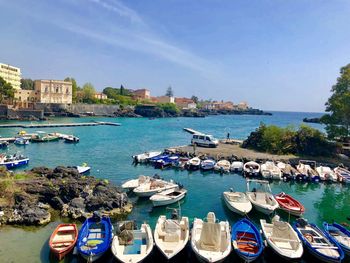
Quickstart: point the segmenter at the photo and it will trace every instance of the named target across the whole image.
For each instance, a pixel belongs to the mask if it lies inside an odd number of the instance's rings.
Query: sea
[[[76,144],[68,144],[61,141],[45,143],[33,143],[26,146],[20,146],[12,145],[1,153],[12,153],[19,152],[30,157],[30,164],[23,169],[30,169],[37,166],[45,166],[53,168],[60,165],[71,166],[87,163],[92,169],[90,174],[99,178],[108,180],[118,185],[129,179],[135,178],[141,175],[152,175],[157,174],[168,180],[172,179],[183,184],[188,191],[188,195],[181,203],[181,215],[189,217],[191,224],[194,218],[205,218],[209,211],[214,212],[219,220],[228,220],[231,225],[239,220],[240,216],[234,214],[227,209],[222,199],[222,192],[232,188],[238,191],[246,191],[246,181],[240,174],[227,174],[221,175],[213,172],[187,171],[179,171],[174,169],[156,170],[150,165],[133,165],[131,156],[147,151],[162,150],[168,147],[190,144],[191,134],[184,132],[182,128],[191,128],[218,138],[225,138],[228,132],[231,138],[244,139],[262,123],[293,127],[297,129],[302,123],[303,118],[321,117],[322,113],[288,112],[272,112],[273,116],[257,115],[224,115],[210,116],[203,118],[163,118],[159,119],[137,118],[106,118],[96,117],[74,118],[52,118],[47,122],[56,123],[100,121],[117,122],[122,126],[106,126],[47,128],[40,129],[47,132],[58,132],[66,134],[74,134],[80,138],[80,142]],[[305,217],[309,221],[321,226],[324,221],[330,222],[334,220],[341,223],[349,223],[350,209],[350,192],[347,186],[339,184],[315,183],[304,183],[273,181],[271,185],[272,192],[276,194],[282,191],[292,195],[306,207]],[[0,227],[0,262],[57,262],[49,253],[48,240],[55,227],[63,220],[56,216],[54,222],[42,227],[27,227],[5,226]],[[165,207],[152,208],[150,200],[141,200],[130,194],[130,201],[135,205],[128,219],[133,219],[139,224],[147,221],[153,229],[159,215],[169,214],[170,210]],[[191,249],[187,248],[174,262],[197,262]],[[258,262],[269,262],[282,261],[268,247]],[[9,138],[24,129],[18,128],[0,129],[0,136]],[[259,219],[272,219],[253,210],[248,216],[259,226]],[[145,262],[161,262],[162,258],[159,252],[155,248],[154,252]],[[70,255],[61,262],[84,262],[78,255]],[[98,262],[117,262],[109,252]],[[312,256],[305,252],[301,262],[316,262]],[[294,222],[295,218],[278,211],[277,213],[282,219]],[[225,262],[241,262],[234,252]],[[324,127],[320,124],[306,124],[323,131]],[[37,132],[39,129],[26,129],[28,133]],[[12,121],[3,121],[0,123],[16,123]]]

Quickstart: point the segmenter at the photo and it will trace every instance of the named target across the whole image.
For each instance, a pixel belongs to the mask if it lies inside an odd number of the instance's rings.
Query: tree
[[[68,81],[72,82],[72,98],[73,102],[76,102],[77,100],[77,91],[80,90],[81,90],[80,87],[79,88],[75,79],[71,77],[68,77],[64,79],[64,81]]]
[[[199,100],[197,96],[193,95],[191,98],[191,100],[192,100],[197,104]]]
[[[34,82],[33,80],[29,78],[30,79],[21,79],[21,89],[26,90],[34,90]]]
[[[120,90],[120,95],[125,95],[125,87],[124,89],[123,85],[121,85]]]
[[[172,97],[174,96],[174,93],[171,86],[169,86],[166,91],[166,92],[165,96]]]
[[[6,99],[10,99],[12,100],[14,98],[15,90],[10,83],[6,82],[1,76],[0,79],[0,103],[4,101]]]
[[[96,93],[96,91],[94,87],[91,83],[87,83],[83,85],[82,92],[82,96],[83,102],[90,103],[95,101],[95,97],[94,96]]]
[[[333,93],[326,103],[326,112],[330,113],[325,115],[321,118],[322,122],[326,124],[326,130],[329,138],[333,139],[336,138],[345,138],[350,136],[350,63],[340,69],[340,77],[338,77],[337,82],[332,88],[331,91]]]

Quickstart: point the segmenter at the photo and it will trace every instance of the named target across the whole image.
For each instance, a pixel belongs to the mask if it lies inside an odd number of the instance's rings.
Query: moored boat
[[[180,157],[173,163],[173,167],[180,169],[185,169],[188,161],[189,161],[189,158],[185,157]]]
[[[226,205],[231,211],[243,216],[250,212],[252,208],[252,205],[245,193],[241,192],[234,192],[232,188],[231,191],[227,191],[223,192],[223,197]]]
[[[350,255],[350,231],[341,225],[336,223],[330,223],[324,222],[323,224],[323,228],[325,233],[327,237],[335,243],[337,243],[347,255]]]
[[[133,191],[137,196],[142,197],[149,197],[157,193],[167,190],[175,188],[178,188],[178,185],[171,181],[169,182],[163,180],[155,179],[151,179],[150,181],[142,184],[135,188]]]
[[[204,220],[195,217],[191,234],[191,247],[199,261],[206,262],[221,262],[230,254],[231,250],[231,236],[229,224],[227,221],[217,222],[214,212],[209,212]]]
[[[314,161],[304,160],[300,160],[298,166],[297,165],[297,170],[299,171],[302,176],[301,180],[308,180],[314,182],[318,182],[320,181],[320,177],[315,169],[316,167],[316,162]]]
[[[171,188],[173,189],[166,190],[155,194],[150,197],[150,201],[152,201],[153,206],[163,206],[175,203],[179,201],[185,197],[187,193],[187,190],[183,188]]]
[[[27,139],[23,137],[19,137],[15,139],[14,144],[19,145],[28,145],[29,143],[29,139]]]
[[[198,170],[200,168],[201,160],[197,157],[195,157],[191,159],[187,162],[186,167],[187,165],[187,169],[192,170]]]
[[[245,163],[243,169],[245,177],[246,176],[258,176],[260,172],[260,165],[256,162],[252,161],[248,161],[250,162]]]
[[[200,168],[204,171],[206,171],[214,169],[215,164],[216,162],[212,159],[207,159],[202,161],[201,160]]]
[[[109,217],[101,217],[95,214],[94,216],[86,219],[79,232],[77,244],[78,251],[82,257],[90,262],[92,262],[100,258],[110,247],[112,241],[113,235],[113,227]]]
[[[230,172],[230,169],[231,165],[229,161],[227,160],[221,160],[217,162],[216,163],[214,166],[214,170],[221,173],[226,173]]]
[[[279,205],[279,208],[292,215],[300,217],[301,216],[302,216],[305,211],[305,207],[297,200],[295,199],[291,196],[283,192],[282,192],[274,196]]]
[[[277,165],[280,169],[282,173],[282,180],[287,181],[291,180],[295,180],[299,175],[300,178],[300,174],[291,164],[282,162],[278,162]]]
[[[342,167],[336,167],[334,170],[334,171],[338,178],[339,182],[348,184],[349,182],[350,184],[350,171]]]
[[[304,219],[300,218],[294,223],[293,227],[301,240],[310,253],[318,259],[324,262],[332,262],[337,263],[342,261],[344,257],[344,253],[340,246],[329,239],[326,236],[315,224],[310,224]]]
[[[152,158],[154,158],[161,155],[161,151],[150,151],[152,152],[147,152],[140,154],[132,156],[132,158],[136,161],[134,162],[138,162],[143,163],[148,161]]]
[[[235,251],[241,259],[242,258],[245,262],[251,262],[255,260],[262,254],[264,246],[260,233],[256,226],[248,219],[244,218],[235,223],[232,227],[232,244]]]
[[[231,163],[230,170],[232,172],[240,172],[240,174],[243,170],[243,166],[244,166],[243,162],[239,161],[234,161]]]
[[[62,260],[66,255],[72,251],[76,243],[78,236],[78,232],[77,228],[75,224],[59,224],[55,229],[52,234],[49,240],[49,244],[50,250],[58,259],[58,260]]]
[[[132,179],[127,181],[122,184],[122,188],[126,190],[132,190],[136,188],[142,184],[147,182],[150,181],[151,177],[142,175],[141,175],[136,179]]]
[[[282,174],[281,169],[273,162],[271,161],[267,161],[263,164],[262,164],[260,169],[262,177],[268,179],[274,179],[281,180],[282,178]]]
[[[78,170],[79,174],[88,174],[90,172],[91,168],[91,167],[89,166],[85,163],[84,163],[80,166],[76,166],[74,167]]]
[[[9,144],[9,142],[5,141],[1,141],[0,144],[0,148],[7,148]]]
[[[6,166],[7,169],[12,169],[20,167],[28,164],[29,162],[29,158],[22,155],[16,155],[18,154],[10,155],[6,155],[0,154],[0,166]]]
[[[167,156],[154,162],[154,167],[157,169],[161,169],[172,166],[172,165],[176,163],[179,158],[179,156],[177,155],[169,155],[171,156]]]
[[[80,141],[79,137],[73,135],[69,135],[65,137],[64,138],[65,142],[68,143],[78,143]]]
[[[337,182],[338,180],[338,178],[336,174],[330,167],[326,166],[319,166],[315,168],[320,177],[321,181]]]

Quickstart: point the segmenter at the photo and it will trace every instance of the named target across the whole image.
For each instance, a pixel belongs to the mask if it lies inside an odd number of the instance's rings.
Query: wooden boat
[[[14,144],[19,145],[28,145],[29,143],[29,139],[27,139],[23,137],[19,137],[15,139]]]
[[[86,219],[79,232],[78,240],[77,245],[78,251],[82,257],[90,262],[92,262],[100,258],[110,247],[112,241],[113,235],[113,227],[109,217],[100,217],[95,215],[87,219]]]
[[[244,166],[243,162],[239,161],[233,161],[231,165],[230,170],[232,172],[242,172],[243,170],[243,166]]]
[[[260,172],[260,165],[257,163],[253,161],[248,161],[250,162],[245,163],[243,169],[245,176],[258,176]]]
[[[256,210],[267,215],[269,215],[273,213],[279,206],[271,191],[268,181],[248,179],[247,182],[247,190],[246,194],[248,198]],[[251,186],[252,185],[256,186],[250,190]]]
[[[152,251],[154,246],[153,237],[151,229],[149,225],[144,223],[141,226],[139,230],[132,221],[125,221],[123,222],[119,222],[117,229],[117,234],[114,238],[111,246],[111,250],[113,254],[119,261],[127,263],[135,263],[140,262],[146,258]]]
[[[201,161],[200,168],[204,171],[206,171],[214,169],[215,163],[217,163],[213,160],[211,159],[208,159]]]
[[[140,175],[137,179],[133,179],[129,180],[122,184],[122,188],[126,190],[132,190],[136,188],[142,184],[146,183],[146,182],[150,181],[151,177],[142,175]]]
[[[315,168],[320,177],[321,182],[322,181],[337,182],[338,180],[338,178],[336,174],[330,167],[326,166],[319,166]]]
[[[177,213],[176,209],[172,214],[171,219],[167,219],[166,216],[162,215],[159,217],[154,231],[154,237],[155,243],[158,248],[168,261],[173,258],[185,248],[188,242],[189,238],[189,221],[188,217],[183,217],[182,216],[180,220]]]
[[[303,246],[301,241],[298,236],[298,235],[292,227],[288,222],[279,221],[278,215],[272,219],[272,223],[267,223],[266,220],[261,219],[260,222],[262,231],[264,236],[267,243],[277,254],[285,259],[290,260],[301,259],[303,252]]]
[[[260,169],[262,177],[268,179],[274,179],[281,180],[282,178],[282,174],[281,169],[273,162],[271,161],[267,161],[263,164],[262,164]]]
[[[197,157],[195,157],[193,158],[188,161],[186,167],[187,165],[187,169],[192,170],[198,170],[200,168],[201,160]]]
[[[214,167],[214,170],[218,172],[222,172],[221,173],[225,172],[225,173],[230,171],[231,164],[230,163],[228,160],[221,160],[217,162],[216,163]]]
[[[344,257],[344,253],[338,244],[334,242],[327,238],[325,234],[314,224],[310,224],[304,219],[299,219],[294,223],[293,227],[302,241],[304,245],[313,256],[320,260],[324,262],[332,262],[336,263],[342,261]]]
[[[80,141],[79,137],[71,135],[67,135],[69,136],[64,137],[65,142],[68,143],[78,143]]]
[[[305,207],[298,201],[291,196],[283,192],[282,192],[274,196],[279,205],[279,208],[292,215],[300,217],[301,216],[302,216],[305,211]]]
[[[142,197],[149,197],[157,193],[167,190],[175,188],[178,188],[178,185],[172,182],[173,181],[168,182],[163,180],[155,179],[152,178],[151,180],[136,187],[133,191],[137,196]]]
[[[330,224],[326,222],[323,223],[323,228],[325,233],[327,237],[335,243],[337,243],[347,255],[350,255],[350,231],[346,229],[346,228],[339,224],[335,223]]]
[[[252,208],[252,205],[245,193],[239,192],[234,192],[232,188],[231,191],[227,191],[223,192],[223,197],[226,205],[231,211],[243,216],[250,212]]]
[[[173,189],[166,190],[159,193],[157,193],[151,196],[150,199],[152,202],[153,206],[163,206],[175,203],[179,201],[185,197],[187,193],[187,190],[183,188],[171,188]]]
[[[78,237],[78,232],[77,228],[75,224],[59,224],[55,229],[52,234],[49,240],[49,244],[50,250],[58,259],[59,261],[63,259],[66,255],[72,251],[74,247]]]
[[[336,167],[334,170],[334,171],[338,178],[339,182],[346,183],[346,184],[350,183],[350,171],[342,167]]]
[[[241,259],[242,258],[245,262],[251,262],[255,260],[262,254],[264,246],[260,233],[256,226],[248,219],[244,218],[235,223],[232,227],[232,244],[235,251]]]
[[[217,222],[214,212],[209,212],[204,220],[196,218],[195,217],[191,234],[191,247],[199,261],[210,262],[221,262],[230,254],[231,250],[231,236],[229,224],[227,221]]]
[[[152,158],[154,158],[161,155],[161,152],[159,151],[150,151],[152,152],[147,152],[140,154],[132,156],[132,158],[133,158],[135,162],[143,163],[148,161]]]
[[[28,165],[29,161],[29,158],[22,155],[16,155],[18,154],[10,155],[6,155],[0,154],[0,166],[6,166],[7,169],[14,169],[23,166]]]

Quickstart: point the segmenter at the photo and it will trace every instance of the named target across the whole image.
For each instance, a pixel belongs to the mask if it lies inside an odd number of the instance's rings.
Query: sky
[[[129,89],[148,88],[153,96],[163,95],[170,85],[177,97],[190,97],[194,94],[201,99],[244,101],[253,107],[268,110],[323,112],[332,87],[335,83],[341,67],[350,63],[350,1],[346,0],[192,0],[126,0],[0,0],[0,62],[20,67],[23,78],[42,79],[63,79],[68,76],[76,79],[80,86],[89,81],[99,91],[108,86],[118,87],[122,84]]]

